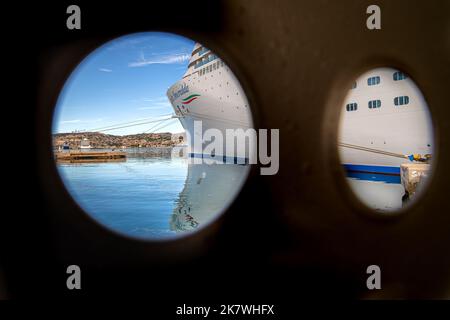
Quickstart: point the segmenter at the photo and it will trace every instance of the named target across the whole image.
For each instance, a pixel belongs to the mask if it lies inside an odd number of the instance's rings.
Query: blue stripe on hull
[[[358,172],[373,173],[391,175],[400,175],[400,167],[386,166],[363,165],[346,164],[344,164],[345,169],[348,171]]]
[[[387,183],[394,183],[398,184],[401,183],[400,174],[400,167],[380,166],[362,165],[344,164],[344,168],[346,169],[347,173],[347,177],[354,178],[361,180],[377,181],[381,181]]]

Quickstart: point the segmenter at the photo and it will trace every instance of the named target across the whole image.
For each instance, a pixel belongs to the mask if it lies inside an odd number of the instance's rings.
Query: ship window
[[[401,105],[405,105],[409,104],[409,97],[407,96],[398,96],[400,97],[395,97],[394,100],[394,104],[397,106]]]
[[[200,48],[199,48],[197,53],[198,55],[199,56],[200,56],[209,50],[209,49],[202,47]]]
[[[371,77],[367,79],[367,82],[369,86],[378,85],[380,82],[380,76],[374,76],[376,77]]]
[[[398,71],[393,74],[393,80],[395,81],[399,81],[407,78],[408,77],[405,73]]]
[[[346,110],[349,111],[356,111],[357,109],[357,103],[350,103],[346,105]]]
[[[352,89],[355,89],[357,86],[357,82],[355,81],[352,85]]]
[[[381,100],[372,100],[368,102],[368,105],[369,109],[378,108],[382,107],[381,106]]]

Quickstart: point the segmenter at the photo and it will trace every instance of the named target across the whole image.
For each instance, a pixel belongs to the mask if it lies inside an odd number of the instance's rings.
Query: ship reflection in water
[[[58,168],[63,181],[72,196],[88,214],[101,224],[116,232],[131,237],[151,240],[168,239],[198,230],[216,219],[234,199],[245,179],[249,170],[249,165],[225,164],[191,164],[183,148],[166,148],[154,151],[155,148],[127,150],[127,161],[118,163],[58,164]]]
[[[385,175],[366,173],[348,173],[347,180],[351,188],[360,201],[370,208],[381,213],[387,213],[399,210],[403,207],[402,198],[405,193],[404,187],[401,185],[400,177],[396,176]]]
[[[234,198],[236,191],[239,190],[245,176],[248,170],[248,166],[244,165],[218,163],[209,165],[205,164],[189,164],[187,178],[183,189],[180,194],[176,202],[177,205],[171,218],[170,229],[177,232],[180,232],[193,230],[211,221],[218,214],[223,210],[225,205],[229,202],[231,197]]]

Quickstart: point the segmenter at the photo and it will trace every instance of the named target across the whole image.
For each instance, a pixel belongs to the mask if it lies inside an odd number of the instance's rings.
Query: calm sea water
[[[61,176],[67,188],[73,197],[85,211],[102,224],[116,231],[132,236],[142,238],[162,238],[170,236],[175,232],[169,229],[168,222],[172,214],[176,199],[183,188],[186,178],[188,169],[187,160],[180,158],[171,158],[169,154],[156,154],[130,150],[126,162],[122,162],[79,164],[59,164],[58,168]]]
[[[183,149],[157,148],[127,150],[128,156],[126,161],[119,162],[71,164],[57,164],[60,174],[68,190],[72,196],[86,212],[101,224],[115,231],[133,237],[147,239],[167,239],[183,233],[192,231],[214,220],[236,196],[246,178],[249,168],[241,165],[191,165],[186,158],[179,157]],[[346,178],[350,186],[363,203],[375,210],[383,212],[394,211],[402,207],[402,197],[404,190],[398,180],[391,177],[356,175]]]
[[[128,156],[125,162],[69,164],[57,164],[60,174],[70,194],[90,216],[105,226],[120,233],[133,237],[147,239],[161,239],[174,237],[178,234],[191,231],[212,221],[231,201],[239,191],[248,171],[248,166],[234,165],[193,165],[188,163],[188,159],[178,157],[181,151],[174,152],[176,157],[171,156],[171,149],[148,148],[144,149],[127,150]]]

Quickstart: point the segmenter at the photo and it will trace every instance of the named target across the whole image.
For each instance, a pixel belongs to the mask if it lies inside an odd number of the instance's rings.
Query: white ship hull
[[[358,103],[358,108],[354,111],[347,111],[345,106],[341,115],[339,138],[339,143],[347,144],[382,151],[378,152],[364,151],[349,147],[339,147],[341,161],[348,171],[399,175],[400,171],[400,165],[411,161],[407,159],[384,154],[386,152],[404,155],[420,154],[424,155],[433,153],[433,143],[432,124],[427,106],[420,92],[415,85],[409,78],[393,81],[393,69],[383,68],[364,74],[360,79],[364,80],[357,84],[356,88],[351,90],[346,99],[345,105],[349,103]],[[378,75],[381,82],[377,85],[369,86],[365,80]],[[408,96],[408,102],[403,105],[395,105],[394,100],[400,96]],[[368,108],[369,101],[380,100],[380,107],[374,108]]]

